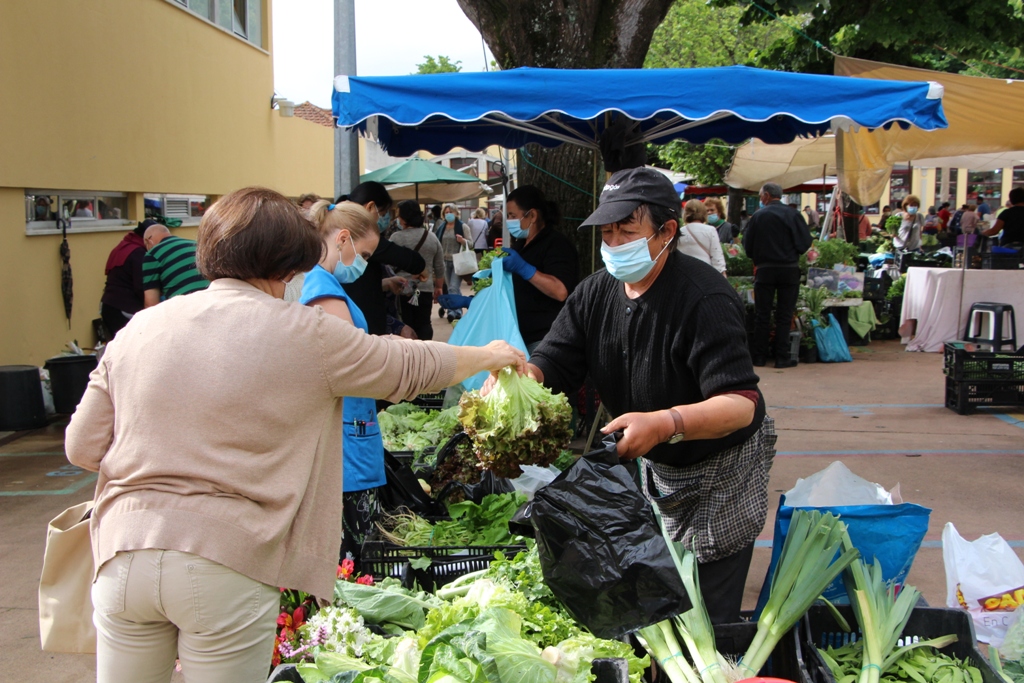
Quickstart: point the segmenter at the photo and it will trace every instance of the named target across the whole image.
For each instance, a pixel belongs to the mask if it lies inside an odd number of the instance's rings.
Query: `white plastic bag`
[[[1010,623],[1013,611],[1024,601],[1024,565],[1009,545],[998,533],[988,534],[970,542],[961,537],[951,522],[942,530],[943,556],[946,573],[947,607],[968,609],[973,619],[978,640],[986,643],[1002,640]]]
[[[786,493],[786,505],[792,507],[828,507],[858,505],[891,505],[900,503],[898,486],[888,493],[880,484],[870,482],[855,474],[841,462],[836,461],[824,469],[804,479],[798,479],[793,488]]]
[[[478,264],[476,254],[470,247],[468,242],[464,242],[461,250],[453,255],[452,260],[455,273],[460,276],[472,275],[478,271]]]
[[[523,465],[518,465],[524,474],[514,479],[510,480],[515,490],[526,495],[528,500],[532,500],[536,491],[551,483],[562,472],[553,466],[546,467],[541,467],[533,465]]]

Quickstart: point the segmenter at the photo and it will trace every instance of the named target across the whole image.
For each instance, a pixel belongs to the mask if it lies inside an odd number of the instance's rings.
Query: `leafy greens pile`
[[[468,576],[433,595],[409,591],[390,578],[374,586],[347,584],[336,591],[334,605],[320,611],[324,616],[304,627],[306,638],[315,643],[296,667],[306,683],[419,683],[477,683],[483,681],[500,681],[540,683],[586,683],[593,680],[591,665],[595,658],[621,658],[627,660],[631,682],[638,683],[650,660],[637,658],[627,643],[598,639],[578,627],[556,603],[553,608],[543,592],[536,550],[506,561],[502,556],[484,573]],[[518,588],[526,584],[530,593]]]
[[[505,545],[515,542],[516,538],[508,531],[508,523],[520,506],[526,502],[526,497],[518,492],[486,495],[480,504],[469,501],[448,504],[448,510],[451,520],[431,522],[412,514],[401,513],[384,517],[378,524],[384,537],[397,545],[422,547],[430,546]]]
[[[555,461],[571,439],[571,409],[565,395],[555,394],[531,378],[518,375],[514,368],[508,367],[500,371],[493,390],[484,398],[478,391],[468,392],[460,399],[458,419],[473,442],[474,452],[483,469],[491,470],[499,477],[516,478],[521,474],[519,464],[549,465]]]
[[[438,446],[460,429],[457,417],[458,409],[453,407],[443,411],[429,411],[409,403],[398,403],[378,413],[378,421],[385,448],[391,451],[410,451],[418,455],[426,448]]]

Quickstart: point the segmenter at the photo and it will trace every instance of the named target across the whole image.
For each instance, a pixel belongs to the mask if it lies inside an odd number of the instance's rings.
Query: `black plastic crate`
[[[944,374],[957,381],[970,380],[991,380],[1003,382],[1017,380],[1024,383],[1024,353],[996,353],[984,351],[968,351],[962,342],[946,342],[944,346]]]
[[[1022,264],[1022,259],[1020,255],[1008,254],[983,253],[981,256],[981,269],[1009,270],[1015,270],[1020,268]]]
[[[1024,380],[1013,382],[986,380],[972,380],[958,381],[946,377],[946,407],[962,415],[967,415],[978,407],[1015,407],[1024,406]]]
[[[440,410],[442,409],[445,396],[445,392],[444,391],[434,394],[420,394],[410,402],[422,408]]]
[[[408,466],[412,469],[416,459],[416,454],[412,451],[389,451],[399,462]],[[436,451],[436,447],[428,447],[422,452],[425,457],[432,454]]]
[[[865,278],[864,282],[863,299],[870,301],[884,301],[891,285],[891,279],[887,278]]]
[[[800,683],[822,683],[821,674],[813,675],[801,654],[802,644],[798,633],[798,629],[794,628],[779,641],[759,675],[783,679]],[[736,660],[746,653],[756,634],[757,622],[747,620],[734,623],[713,625],[717,651],[729,659]],[[652,659],[651,669],[657,670],[657,680],[662,680],[663,675],[657,663]],[[743,618],[749,617],[749,613],[743,613]]]
[[[494,558],[496,552],[501,552],[509,558],[527,549],[525,545],[483,546],[399,546],[372,535],[363,544],[361,552],[362,572],[370,574],[377,580],[387,577],[398,578],[409,588],[416,582],[423,590],[433,591],[468,573],[486,569]],[[432,560],[428,568],[414,569],[410,563],[415,560],[425,558]]]
[[[902,635],[905,638],[918,638],[922,640],[953,634],[958,636],[957,642],[942,648],[942,652],[967,661],[981,672],[983,683],[1001,683],[1001,679],[977,648],[973,624],[969,614],[966,610],[926,607],[918,607],[913,610]],[[809,665],[809,670],[823,672],[827,677],[814,683],[835,683],[835,679],[819,653],[817,648],[839,647],[850,641],[854,636],[841,630],[828,608],[823,605],[814,605],[805,616],[800,627],[804,646],[804,659]],[[851,606],[836,606],[852,628],[856,629],[856,621]],[[856,637],[861,636],[858,629]]]

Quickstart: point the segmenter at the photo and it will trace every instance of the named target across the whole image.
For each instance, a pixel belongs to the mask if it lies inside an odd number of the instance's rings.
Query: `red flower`
[[[281,612],[277,620],[277,626],[284,628],[291,628],[293,623],[292,616],[285,612]]]
[[[305,623],[305,618],[306,616],[304,607],[300,605],[300,606],[295,609],[292,617],[295,630],[299,628]]]
[[[364,585],[374,585],[374,580],[372,575],[362,575],[356,579],[356,583]]]
[[[350,578],[354,571],[354,562],[350,559],[346,558],[339,566],[337,576],[346,580]]]

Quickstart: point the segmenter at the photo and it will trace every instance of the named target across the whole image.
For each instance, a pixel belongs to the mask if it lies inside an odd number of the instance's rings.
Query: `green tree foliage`
[[[741,24],[747,26],[778,24],[780,20],[802,31],[807,38],[793,30],[776,40],[753,61],[760,66],[812,73],[833,73],[833,57],[829,52],[815,45],[815,41],[842,55],[917,67],[957,72],[973,68],[976,75],[1010,76],[1014,73],[970,60],[984,60],[1001,63],[1020,60],[1019,46],[1024,32],[1024,14],[1020,0],[922,0],[911,2],[878,2],[874,0],[845,0],[841,2],[806,0],[758,0],[757,4],[744,2]],[[737,0],[711,0],[721,8],[736,9]],[[764,8],[780,18],[775,19],[760,8]]]
[[[424,62],[417,65],[417,74],[431,74],[461,72],[462,65],[460,60],[453,62],[447,56],[441,55],[437,57],[425,55]]]
[[[645,68],[690,68],[753,64],[762,53],[791,31],[778,23],[741,25],[744,10],[738,6],[714,7],[701,0],[677,0],[662,23],[655,32],[644,64]],[[731,163],[735,148],[719,141],[706,145],[697,145],[675,140],[667,145],[648,147],[652,163],[688,174],[702,185],[719,185]],[[693,96],[714,102],[717,93],[704,91]]]

